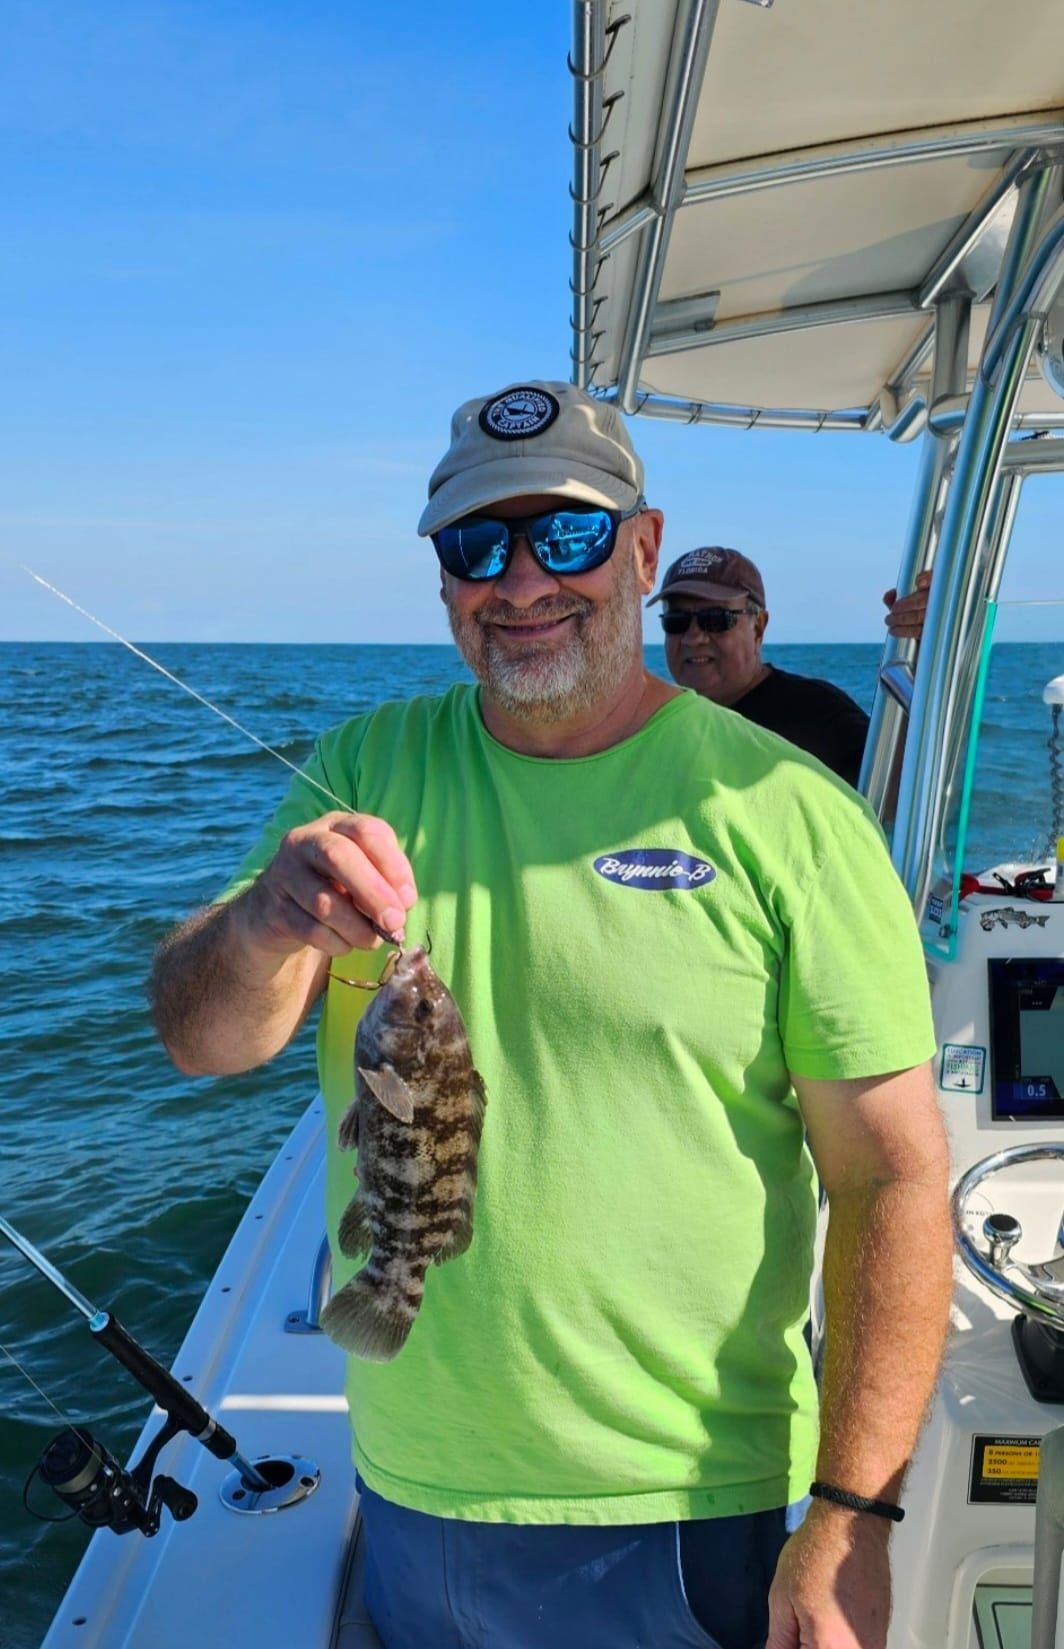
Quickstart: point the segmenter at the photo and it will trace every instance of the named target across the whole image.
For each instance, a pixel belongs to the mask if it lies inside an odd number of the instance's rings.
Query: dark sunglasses
[[[646,508],[645,499],[640,498],[633,509],[620,513],[594,507],[560,507],[531,517],[502,519],[476,513],[462,518],[430,535],[441,565],[451,575],[464,581],[486,581],[501,577],[510,563],[516,538],[524,536],[539,567],[556,576],[584,574],[604,564],[613,553],[620,525]]]
[[[667,635],[678,636],[685,634],[693,620],[704,634],[723,633],[734,627],[749,609],[727,609],[719,607],[709,607],[693,611],[681,610],[659,614],[662,627]]]

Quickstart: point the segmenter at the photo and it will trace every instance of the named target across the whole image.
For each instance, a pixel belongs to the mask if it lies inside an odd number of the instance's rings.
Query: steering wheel
[[[1064,1161],[1064,1142],[1012,1146],[981,1160],[959,1179],[950,1200],[954,1239],[965,1265],[986,1287],[1020,1311],[1064,1332],[1064,1253],[1042,1263],[1028,1264],[1010,1261],[1010,1252],[1022,1235],[1021,1223],[1011,1215],[990,1213],[982,1223],[988,1246],[986,1254],[977,1248],[963,1225],[964,1206],[975,1189],[992,1175],[1005,1168],[1029,1162],[1050,1159]]]

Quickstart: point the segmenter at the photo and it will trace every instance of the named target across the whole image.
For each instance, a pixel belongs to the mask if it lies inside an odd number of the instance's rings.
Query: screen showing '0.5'
[[[1028,958],[990,961],[990,980],[994,1117],[1040,1117],[1064,1119],[1064,960],[1057,958]]]

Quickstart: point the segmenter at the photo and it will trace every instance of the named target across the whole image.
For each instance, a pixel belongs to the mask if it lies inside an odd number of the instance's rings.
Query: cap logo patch
[[[484,433],[496,439],[506,441],[524,439],[538,435],[550,427],[559,415],[560,407],[558,400],[548,392],[529,387],[519,387],[507,391],[486,403],[479,413],[478,422]]]
[[[710,863],[680,850],[649,848],[629,848],[613,854],[602,855],[594,861],[593,869],[607,881],[646,891],[673,889],[688,891],[707,884],[716,878],[716,870]]]
[[[700,573],[712,571],[725,559],[725,553],[717,548],[710,550],[696,550],[685,555],[677,566],[675,576],[685,576],[692,573]]]

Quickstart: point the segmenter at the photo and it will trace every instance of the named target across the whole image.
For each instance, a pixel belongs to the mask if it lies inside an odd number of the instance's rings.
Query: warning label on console
[[[972,1457],[968,1499],[970,1503],[1031,1505],[1035,1503],[1039,1468],[1040,1437],[1011,1437],[974,1435],[972,1445]]]

